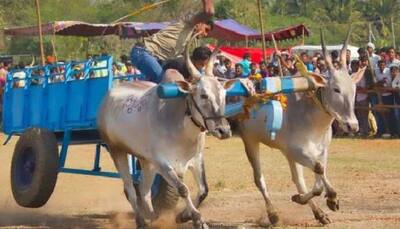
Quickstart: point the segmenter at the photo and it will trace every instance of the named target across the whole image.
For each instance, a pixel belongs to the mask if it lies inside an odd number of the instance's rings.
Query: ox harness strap
[[[189,117],[190,116],[191,121],[203,132],[207,130],[209,130],[207,123],[207,120],[211,120],[224,118],[224,116],[218,116],[208,117],[205,115],[204,115],[202,111],[192,96],[193,95],[189,95],[189,98],[187,101],[187,108],[186,113]],[[195,108],[200,115],[202,119],[203,124],[194,118],[193,113],[193,112],[189,103],[189,100],[190,99],[191,100]]]
[[[321,109],[328,114],[328,115],[334,117],[331,114],[326,108],[323,102],[322,95],[322,88],[319,88],[317,89],[313,92],[311,92],[311,97],[315,103],[319,106],[320,106]]]

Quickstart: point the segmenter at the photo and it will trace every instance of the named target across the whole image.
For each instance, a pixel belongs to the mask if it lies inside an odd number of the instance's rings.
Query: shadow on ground
[[[4,210],[0,210],[0,227],[10,228],[17,228],[21,227],[36,228],[83,228],[87,229],[96,228],[119,228],[117,229],[133,228],[134,226],[133,214],[125,213],[94,214],[86,215],[67,216],[65,215],[54,215],[42,213],[35,213],[5,212]],[[258,226],[250,223],[240,224],[232,224],[228,225],[224,223],[214,222],[208,222],[209,229],[225,229],[248,228],[258,228]],[[177,226],[170,223],[165,224],[165,220],[160,222],[156,223],[149,228],[154,229],[165,228],[168,224],[168,228],[187,229],[192,228],[191,222]]]

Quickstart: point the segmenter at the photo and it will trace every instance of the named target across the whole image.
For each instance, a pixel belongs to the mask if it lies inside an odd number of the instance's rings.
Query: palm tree
[[[395,20],[400,18],[400,0],[371,0],[367,2],[363,2],[359,1],[359,6],[362,7],[364,16],[368,19],[366,20],[373,22],[374,27],[376,28],[383,37],[387,37],[389,35],[390,27],[391,20]]]

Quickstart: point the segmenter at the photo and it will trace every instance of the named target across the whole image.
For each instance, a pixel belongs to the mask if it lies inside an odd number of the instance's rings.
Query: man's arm
[[[214,7],[213,0],[202,0],[203,5],[203,9],[204,13],[210,17],[212,17],[214,14]]]
[[[214,7],[213,0],[202,0],[203,10],[202,12],[198,13],[190,20],[190,24],[194,25],[193,26],[201,22],[206,22],[206,21],[211,19],[214,14]]]

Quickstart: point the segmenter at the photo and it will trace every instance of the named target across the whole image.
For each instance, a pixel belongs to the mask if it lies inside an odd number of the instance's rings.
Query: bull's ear
[[[352,80],[353,83],[356,84],[363,78],[366,68],[367,67],[362,67],[364,68],[360,68],[357,72],[352,74],[351,76]]]
[[[229,80],[228,80],[224,82],[223,86],[226,90],[230,89],[233,85],[233,84],[237,82],[239,80],[233,79]]]
[[[319,88],[320,87],[325,87],[327,83],[327,81],[324,76],[320,75],[321,74],[310,72],[312,73],[306,73],[308,74],[308,78],[312,81],[315,86],[315,87]]]
[[[188,82],[187,81],[179,80],[180,81],[175,81],[176,85],[177,85],[179,90],[184,93],[189,93],[191,91],[192,87],[192,85]]]

